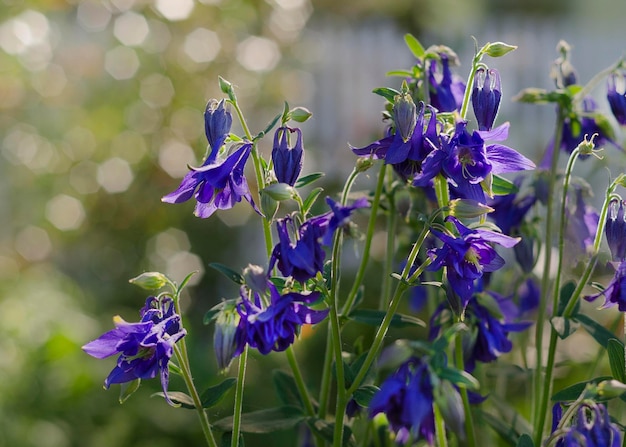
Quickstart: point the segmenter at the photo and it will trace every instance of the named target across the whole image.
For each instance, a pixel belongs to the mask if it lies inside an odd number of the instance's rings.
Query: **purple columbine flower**
[[[114,320],[116,328],[104,334],[97,339],[83,346],[83,350],[90,355],[100,359],[119,354],[117,364],[106,379],[104,385],[108,389],[111,384],[128,382],[138,379],[150,379],[160,374],[162,388],[168,402],[172,404],[167,394],[169,378],[168,362],[172,356],[175,343],[187,334],[181,326],[180,316],[175,313],[173,300],[169,298],[161,298],[149,297],[140,312],[141,318],[140,322],[134,323],[128,323],[118,316]]]
[[[449,57],[444,53],[440,53],[441,72],[438,71],[438,65],[437,61],[433,60],[429,68],[430,104],[441,112],[450,112],[460,109],[462,103],[465,90],[465,83],[457,76],[453,76],[449,66]]]
[[[205,132],[210,148],[214,151],[218,151],[224,143],[232,125],[232,116],[229,110],[224,105],[225,101],[223,99],[218,103],[214,98],[208,102],[204,113],[205,125]]]
[[[494,69],[479,68],[475,73],[474,84],[471,97],[474,114],[478,122],[479,130],[484,131],[491,130],[495,121],[498,111],[501,99],[501,82],[499,72]]]
[[[302,283],[316,276],[317,272],[322,272],[325,257],[325,253],[320,241],[326,232],[328,227],[327,219],[321,220],[313,218],[305,222],[298,228],[295,222],[290,216],[282,219],[278,219],[276,223],[279,241],[274,248],[272,253],[269,270],[273,269],[274,265],[278,262],[278,268],[285,277],[291,276],[296,280]]]
[[[449,216],[445,219],[454,223],[460,236],[456,237],[432,229],[432,233],[443,242],[443,246],[429,251],[429,256],[434,260],[427,270],[436,271],[445,266],[447,270],[447,279],[453,291],[459,296],[463,309],[467,304],[475,292],[474,281],[482,277],[483,273],[496,271],[504,265],[504,260],[490,244],[495,243],[507,248],[512,248],[520,239],[511,237],[485,229],[471,229],[462,224],[458,219]]]
[[[322,321],[328,313],[328,309],[318,311],[310,309],[308,305],[319,299],[319,292],[313,292],[306,294],[291,292],[281,296],[274,284],[268,281],[267,286],[269,293],[269,304],[266,296],[262,296],[257,292],[251,292],[253,296],[252,300],[248,298],[248,291],[245,287],[241,287],[241,296],[242,300],[237,309],[241,318],[237,330],[237,349],[235,356],[241,354],[246,343],[264,355],[274,351],[278,352],[283,351],[293,344],[296,335],[303,324],[316,324]]]
[[[612,112],[616,119],[620,125],[626,125],[626,73],[621,73],[620,77],[617,73],[612,73],[607,80],[607,98]],[[620,91],[617,90],[617,85],[620,80],[621,77],[621,85]]]
[[[561,421],[563,410],[558,402],[553,408],[553,436],[557,436],[556,447],[618,447],[621,445],[620,440],[620,429],[610,419],[606,406],[602,403],[597,403],[588,401],[579,407],[570,424],[560,428],[558,433],[557,430]]]
[[[624,210],[624,206],[625,202],[620,200],[612,200],[609,205],[609,215],[605,227],[606,238],[614,261],[622,261],[626,259],[626,224]]]
[[[492,362],[504,353],[510,352],[513,346],[508,337],[511,332],[518,332],[524,330],[530,326],[532,322],[516,322],[519,312],[517,306],[511,301],[511,297],[504,297],[492,292],[475,294],[468,303],[465,309],[465,323],[469,328],[469,333],[463,338],[463,349],[465,369],[469,372],[474,371],[477,360],[484,363]],[[442,303],[431,317],[431,330],[428,338],[433,339],[437,337],[447,323],[452,323],[453,319],[447,303]]]
[[[610,307],[616,304],[621,312],[626,312],[626,261],[623,260],[619,262],[611,262],[609,263],[615,271],[614,276],[604,290],[596,294],[584,297],[588,301],[592,301],[601,296],[605,296],[605,301],[602,307],[605,308]]]
[[[599,215],[595,209],[591,206],[586,204],[583,195],[583,188],[577,187],[574,192],[576,197],[575,209],[573,212],[568,208],[566,212],[567,216],[567,232],[566,236],[571,246],[577,245],[580,249],[586,251],[592,248],[598,226]]]
[[[485,141],[504,141],[508,136],[509,123],[504,124],[490,131],[475,131],[471,134],[466,130],[467,122],[461,121],[457,123],[455,133],[450,137],[441,136],[441,146],[432,151],[426,158],[422,164],[422,172],[416,176],[413,185],[422,187],[428,186],[433,178],[440,173],[445,176],[457,194],[464,198],[476,200],[485,204],[485,197],[480,184],[489,174],[498,174],[531,169],[535,168],[534,163],[512,148],[499,144],[485,144]]]
[[[362,197],[354,201],[351,205],[343,206],[329,197],[325,199],[331,211],[313,219],[317,219],[318,225],[324,226],[324,235],[322,239],[322,243],[327,246],[332,245],[332,239],[336,231],[347,227],[350,222],[350,217],[353,211],[357,209],[369,207],[369,203],[366,197]]]
[[[303,147],[301,130],[297,128],[290,128],[285,126],[277,129],[275,133],[272,154],[273,168],[278,182],[287,184],[294,186],[301,172],[304,152]],[[296,142],[291,148],[289,145],[289,133],[296,133]]]
[[[252,198],[244,173],[244,168],[253,144],[248,142],[243,144],[224,160],[218,161],[216,157],[218,152],[215,148],[202,166],[198,168],[193,168],[183,179],[178,189],[160,199],[167,203],[179,203],[184,202],[195,196],[197,202],[194,213],[199,218],[209,218],[217,209],[229,209],[244,198],[248,201],[256,212],[260,214]]]
[[[420,358],[412,357],[399,367],[400,368],[383,382],[380,389],[373,397],[369,406],[369,414],[371,418],[380,413],[385,413],[391,428],[396,434],[396,443],[405,444],[412,435],[414,441],[419,437],[423,438],[432,446],[435,432],[433,408],[433,385],[431,379],[431,372],[428,364]]]

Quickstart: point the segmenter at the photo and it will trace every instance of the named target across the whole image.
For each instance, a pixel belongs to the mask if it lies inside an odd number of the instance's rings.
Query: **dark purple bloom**
[[[603,308],[609,307],[617,304],[620,311],[625,313],[626,309],[626,261],[621,261],[619,262],[612,262],[608,263],[615,269],[615,275],[604,290],[596,294],[584,297],[588,301],[593,301],[601,295],[605,297],[605,301],[603,305]]]
[[[333,236],[336,230],[344,228],[350,223],[350,217],[353,211],[360,208],[364,208],[369,206],[369,202],[365,196],[356,200],[351,205],[343,206],[329,197],[327,197],[326,201],[331,210],[330,212],[318,217],[317,221],[321,223],[323,219],[328,221],[322,241],[323,245],[331,246]]]
[[[272,154],[273,168],[278,182],[287,184],[294,186],[301,171],[304,153],[302,139],[302,133],[300,129],[296,128],[290,128],[285,126],[277,129],[275,133]],[[296,142],[291,148],[289,145],[289,134],[296,132]]]
[[[419,437],[423,438],[431,445],[433,441],[435,432],[433,408],[433,385],[431,381],[431,372],[428,364],[421,359],[413,357],[407,361],[394,373],[383,382],[380,389],[373,397],[369,406],[369,414],[371,418],[379,413],[385,413],[391,428],[396,434],[396,442],[405,444],[412,435],[414,440]]]
[[[598,403],[586,401],[583,405],[580,406],[571,421],[567,421],[568,425],[561,424],[562,410],[559,403],[553,409],[553,436],[557,437],[556,447],[618,447],[621,445],[620,440],[620,431],[617,425],[611,422],[606,406],[602,403]]]
[[[443,243],[442,247],[429,251],[429,256],[434,260],[427,270],[436,271],[445,266],[447,270],[447,279],[453,291],[460,297],[462,306],[465,307],[474,293],[474,281],[482,277],[483,273],[496,271],[504,265],[504,260],[495,250],[491,244],[496,243],[509,249],[519,242],[519,238],[513,238],[493,231],[482,229],[470,229],[452,216],[448,216],[447,220],[453,222],[460,236],[456,237],[435,230],[431,230]]]
[[[141,321],[136,323],[128,323],[118,316],[114,320],[116,328],[104,334],[97,339],[83,346],[83,350],[90,355],[100,359],[119,354],[117,364],[105,381],[105,387],[109,388],[111,384],[128,382],[138,379],[148,379],[153,378],[160,373],[162,387],[167,400],[171,403],[167,395],[169,376],[168,363],[173,354],[174,346],[177,341],[186,335],[186,331],[181,327],[180,316],[175,313],[173,301],[169,298],[161,298],[149,297],[146,301],[146,305],[141,310]]]
[[[241,296],[242,300],[237,309],[241,318],[237,330],[237,350],[234,355],[240,355],[246,343],[264,355],[274,351],[280,352],[288,348],[293,343],[301,325],[318,323],[324,319],[328,313],[328,309],[318,311],[310,309],[307,305],[316,301],[320,296],[319,292],[303,294],[293,292],[287,293],[281,296],[274,284],[268,281],[269,300],[257,292],[251,292],[253,299],[248,298],[248,291],[245,287],[241,287]]]
[[[620,125],[626,125],[626,73],[621,73],[621,77],[615,72],[608,77],[607,84],[607,98],[612,112]],[[620,82],[618,78],[621,78],[621,87],[619,93],[617,90],[617,83]]]
[[[194,214],[201,218],[208,218],[218,209],[230,209],[244,197],[251,204],[255,211],[259,212],[254,203],[244,173],[244,168],[252,147],[252,143],[245,143],[223,161],[218,161],[213,157],[217,155],[218,150],[214,148],[213,152],[200,168],[191,168],[190,172],[186,174],[177,190],[163,197],[162,201],[168,203],[179,203],[184,202],[195,196],[197,202]]]
[[[538,308],[541,295],[540,289],[536,281],[529,277],[524,283],[522,283],[518,289],[519,316],[521,316]]]
[[[430,104],[441,112],[451,112],[460,108],[462,103],[465,90],[465,83],[457,76],[452,75],[449,65],[449,57],[444,53],[440,53],[441,72],[438,71],[438,64],[436,60],[431,61],[428,74],[429,78],[430,92]]]
[[[491,130],[499,109],[501,97],[501,84],[499,72],[494,69],[489,69],[479,68],[475,74],[474,84],[471,97],[474,112],[480,131]]]
[[[232,116],[229,110],[224,107],[224,99],[219,102],[213,99],[208,102],[204,113],[205,125],[205,131],[208,142],[212,150],[209,158],[215,159],[219,150],[224,143],[232,124]]]
[[[622,261],[626,259],[626,224],[624,212],[624,201],[613,200],[609,205],[609,214],[606,222],[605,229],[607,241],[614,261]]]
[[[325,253],[321,245],[321,240],[328,228],[328,218],[321,219],[313,218],[305,222],[298,228],[291,216],[283,219],[278,219],[276,223],[279,241],[274,248],[270,261],[270,271],[278,262],[278,268],[284,276],[293,278],[302,283],[316,276],[317,272],[322,272],[325,257]]]
[[[509,123],[504,124],[490,131],[475,131],[471,134],[466,130],[466,121],[459,121],[455,133],[450,137],[441,136],[441,146],[434,150],[427,156],[422,165],[422,172],[416,176],[414,182],[414,186],[426,186],[440,172],[463,198],[472,199],[484,203],[485,199],[480,183],[490,174],[498,174],[530,169],[534,169],[534,163],[512,148],[498,144],[485,145],[485,141],[504,141],[508,136]]]

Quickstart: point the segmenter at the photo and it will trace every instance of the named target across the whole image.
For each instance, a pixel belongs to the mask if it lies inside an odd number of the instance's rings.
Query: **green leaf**
[[[620,343],[623,350],[624,344],[620,341],[616,339],[614,334],[603,326],[591,318],[583,314],[577,314],[573,317],[581,323],[581,324],[598,343],[606,349],[608,348],[609,340],[613,339]]]
[[[441,379],[445,379],[460,387],[463,387],[473,391],[477,391],[480,387],[480,384],[477,379],[467,372],[459,370],[455,368],[449,367],[443,367],[438,371],[438,375]]]
[[[506,422],[499,416],[497,417],[491,414],[478,409],[477,411],[480,413],[481,420],[485,422],[489,426],[505,441],[506,445],[512,447],[516,447],[520,439],[519,435],[515,429]]]
[[[522,434],[519,438],[516,447],[534,447],[534,443],[531,437],[527,434]]]
[[[180,285],[177,289],[177,293],[180,294],[181,292],[186,286],[190,280],[193,276],[194,275],[198,273],[198,271],[192,271],[184,278]]]
[[[556,393],[552,396],[551,400],[555,402],[562,402],[575,401],[581,394],[586,388],[587,384],[591,383],[596,384],[603,381],[613,379],[609,376],[604,376],[596,378],[586,381],[577,383],[566,388]]]
[[[208,311],[206,313],[203,318],[203,324],[206,325],[210,324],[215,318],[219,312],[223,310],[227,302],[228,301],[224,300],[214,306]],[[234,300],[227,300],[230,301],[236,301]]]
[[[302,408],[303,404],[294,378],[286,372],[279,370],[274,370],[272,374],[273,382],[279,398],[284,405],[291,405]]]
[[[626,373],[624,344],[619,340],[614,338],[608,340],[607,347],[607,351],[609,359],[611,371],[614,378],[623,383],[626,382]]]
[[[378,327],[382,322],[387,312],[373,309],[356,309],[349,315],[349,319],[365,324]],[[425,322],[415,317],[409,315],[399,314],[397,313],[392,317],[390,325],[391,327],[400,328],[410,326],[419,326],[424,327],[426,326]]]
[[[553,328],[558,334],[559,338],[564,339],[568,337],[578,329],[580,325],[575,319],[563,317],[564,316],[557,316],[552,318],[551,318],[550,322]]]
[[[369,407],[370,402],[374,395],[381,389],[376,386],[372,385],[366,385],[360,387],[354,392],[353,397],[357,404],[363,407]]]
[[[282,115],[282,113],[280,113],[275,116],[271,122],[267,125],[265,129],[257,134],[253,139],[253,141],[255,141],[261,138],[262,138],[273,129],[280,119]]]
[[[335,424],[321,419],[311,417],[306,419],[307,424],[313,433],[320,436],[329,443],[332,444],[334,440],[334,430]],[[356,442],[353,436],[350,427],[344,425],[342,444],[342,446],[349,447],[356,447]]]
[[[404,37],[405,42],[407,46],[414,56],[418,59],[422,59],[425,53],[425,49],[424,48],[416,37],[409,33],[407,33]]]
[[[385,76],[396,76],[406,78],[412,78],[413,76],[413,72],[406,70],[391,70],[393,71],[388,71]]]
[[[516,185],[510,181],[498,175],[493,174],[492,183],[492,191],[494,195],[506,195],[518,192],[518,189]]]
[[[401,93],[396,90],[391,88],[383,87],[379,87],[381,88],[375,88],[372,92],[385,98],[390,102],[393,103],[394,101],[395,96],[400,94]]]
[[[316,200],[323,190],[323,188],[319,187],[314,189],[313,189],[304,201],[303,204],[302,209],[301,211],[303,215],[306,215],[310,210]]]
[[[275,431],[291,429],[306,419],[299,408],[292,406],[283,406],[241,414],[241,431],[247,433],[270,433]],[[230,416],[214,422],[214,426],[224,431],[232,431],[233,417]]]
[[[203,408],[210,408],[218,404],[223,398],[237,382],[236,378],[231,377],[227,378],[220,383],[216,385],[210,387],[204,390],[201,395],[200,398]]]
[[[467,326],[462,323],[456,323],[444,331],[432,344],[432,350],[435,352],[444,352],[447,348],[458,332],[462,331],[467,330]]]
[[[139,389],[141,383],[141,379],[137,378],[137,379],[127,382],[121,384],[120,388],[119,403],[122,404],[133,394]]]
[[[177,406],[188,409],[195,409],[194,403],[191,397],[185,393],[176,391],[172,391],[167,393],[167,395],[172,402]],[[152,393],[151,397],[159,396],[165,398],[165,393],[162,392]]]
[[[210,267],[217,271],[221,273],[229,279],[234,282],[240,285],[244,285],[245,281],[242,275],[238,273],[226,266],[220,263],[214,262],[209,264],[209,268]]]
[[[317,173],[312,173],[302,177],[298,179],[298,180],[295,184],[295,188],[300,188],[310,184],[316,181],[325,175],[323,172],[315,172]]]
[[[560,291],[559,300],[558,304],[557,315],[562,315],[576,287],[574,281],[570,281],[563,285]],[[574,314],[578,313],[579,306],[579,304],[575,309]]]

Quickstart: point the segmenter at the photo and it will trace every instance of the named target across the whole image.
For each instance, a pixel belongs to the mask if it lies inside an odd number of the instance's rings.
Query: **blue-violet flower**
[[[474,84],[471,97],[474,114],[478,122],[479,130],[483,131],[492,129],[495,119],[497,115],[501,99],[501,82],[499,72],[494,69],[479,68],[475,73]]]
[[[287,184],[294,186],[301,172],[304,152],[302,138],[302,131],[298,128],[290,128],[285,126],[277,129],[274,136],[273,148],[271,157],[272,157],[274,172],[278,182]],[[289,134],[296,132],[296,142],[291,148],[289,145]]]
[[[612,112],[616,119],[620,125],[626,125],[626,73],[621,73],[621,87],[619,92],[616,85],[620,82],[617,73],[612,73],[607,80],[607,98]]]

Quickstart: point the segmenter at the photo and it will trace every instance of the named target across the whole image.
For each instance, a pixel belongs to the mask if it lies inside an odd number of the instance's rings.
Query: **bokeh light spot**
[[[80,227],[85,218],[85,212],[82,204],[78,199],[64,194],[60,194],[51,199],[46,206],[46,218],[56,227],[60,230],[65,231],[74,230]]]
[[[171,21],[177,21],[187,19],[190,15],[194,7],[194,0],[156,0],[155,7],[158,12],[165,18]]]
[[[133,173],[128,162],[120,158],[115,157],[106,161],[99,166],[97,170],[97,181],[108,193],[120,193],[126,191],[132,182],[134,177]]]
[[[105,56],[105,69],[114,79],[119,80],[130,79],[135,75],[140,65],[139,60],[134,50],[130,48],[122,46],[119,46],[107,52]]]
[[[123,44],[127,46],[136,46],[142,44],[148,35],[150,31],[145,17],[133,11],[128,11],[116,18],[113,30],[114,36]]]
[[[160,167],[173,178],[181,178],[190,171],[186,165],[195,165],[196,161],[194,152],[191,147],[177,140],[168,140],[163,143],[160,149],[158,158]]]
[[[188,283],[191,286],[199,283],[205,271],[201,258],[197,255],[187,251],[181,251],[172,255],[167,259],[166,264],[165,273],[171,278],[178,282],[182,281],[190,272],[198,272],[192,276]]]
[[[194,62],[201,63],[211,62],[216,58],[219,53],[221,46],[219,39],[216,33],[206,28],[197,28],[186,36],[183,47],[185,52]]]
[[[115,136],[111,143],[111,154],[124,159],[130,163],[133,164],[140,162],[146,154],[148,149],[144,137],[140,134],[131,130],[127,130]]]
[[[162,115],[159,110],[150,106],[143,101],[137,101],[125,109],[125,120],[128,127],[142,134],[148,134],[156,131],[161,126],[162,120]]]
[[[63,91],[67,84],[67,78],[65,72],[62,67],[56,64],[51,64],[46,69],[33,74],[32,79],[32,87],[43,97],[54,97],[60,95]]]
[[[94,162],[89,160],[85,160],[77,164],[70,170],[69,177],[69,184],[80,194],[89,194],[97,192],[99,190],[100,186],[97,180],[98,165]]]
[[[52,252],[52,244],[47,232],[43,229],[35,226],[28,226],[19,232],[16,236],[14,242],[16,251],[25,259],[32,262],[44,260]]]
[[[140,90],[140,97],[149,105],[155,107],[163,107],[168,105],[171,101],[175,93],[171,80],[167,77],[157,73],[155,73],[148,76],[141,81]]]
[[[101,31],[105,29],[111,19],[111,13],[104,3],[88,1],[83,1],[78,4],[77,11],[77,19],[80,25],[87,31]]]
[[[239,63],[248,70],[253,71],[258,71],[262,72],[271,70],[276,66],[280,59],[281,55],[278,47],[276,43],[270,39],[254,36],[250,36],[237,46],[236,56]]]

